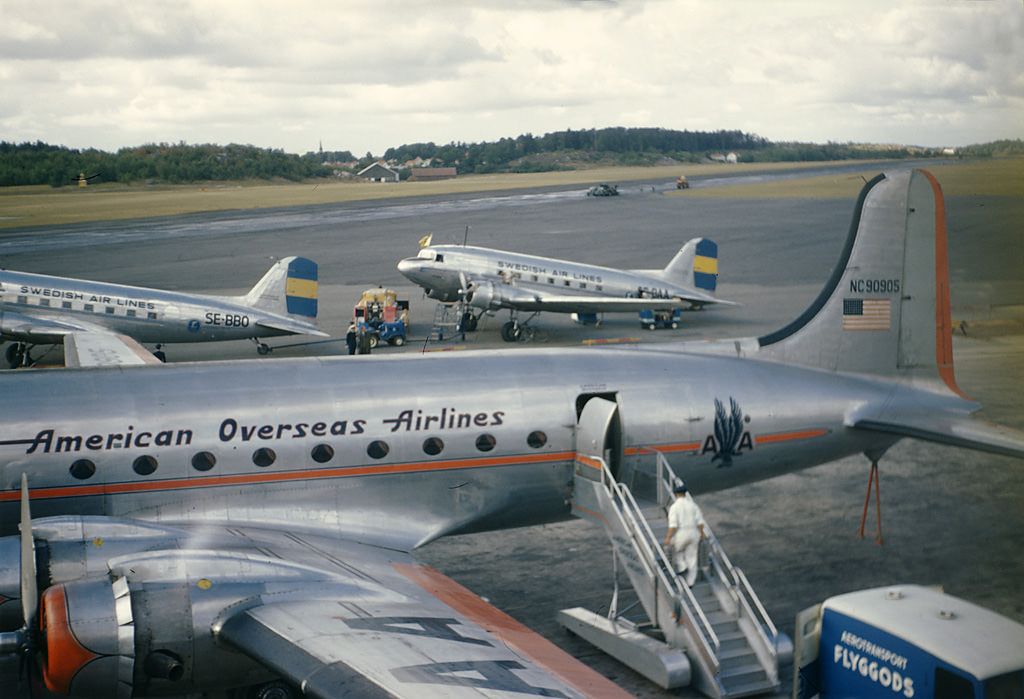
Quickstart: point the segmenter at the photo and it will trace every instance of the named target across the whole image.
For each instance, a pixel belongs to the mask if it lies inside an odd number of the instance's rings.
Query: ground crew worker
[[[698,569],[698,560],[699,544],[705,537],[705,521],[699,508],[688,494],[688,488],[684,483],[674,489],[676,498],[668,512],[668,531],[665,541],[666,548],[671,547],[673,565],[677,573],[681,574],[685,572],[687,585],[692,586],[696,580]]]
[[[353,322],[348,328],[346,336],[346,341],[349,355],[353,355],[356,353],[357,343],[357,334],[355,325]]]

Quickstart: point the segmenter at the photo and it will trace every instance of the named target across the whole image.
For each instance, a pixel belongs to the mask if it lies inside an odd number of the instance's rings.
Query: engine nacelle
[[[486,310],[496,310],[502,307],[503,296],[500,290],[491,282],[484,282],[474,286],[468,298],[469,305],[478,308]]]
[[[48,588],[41,597],[40,622],[45,643],[44,682],[54,694],[84,696],[178,695],[215,688],[242,686],[272,679],[274,675],[242,654],[228,649],[217,642],[209,628],[216,612],[254,592],[251,585],[225,584],[215,593],[209,580],[130,585],[126,576],[73,582]]]

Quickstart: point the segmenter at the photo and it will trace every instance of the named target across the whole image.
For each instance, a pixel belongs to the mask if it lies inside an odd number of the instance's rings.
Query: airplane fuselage
[[[612,467],[624,481],[649,447],[662,451],[695,492],[724,488],[893,444],[897,437],[843,427],[848,410],[879,400],[900,401],[900,390],[882,390],[870,380],[729,357],[690,354],[675,345],[632,350],[566,349],[367,359],[320,359],[168,365],[160,371],[133,368],[72,370],[62,373],[60,401],[46,391],[54,376],[42,369],[5,374],[5,393],[19,397],[0,406],[2,482],[0,501],[5,534],[14,529],[20,473],[30,473],[34,517],[68,513],[122,516],[161,521],[243,520],[328,531],[410,547],[454,531],[548,520],[569,512],[577,414],[588,397],[599,396],[618,402],[621,420]],[[386,384],[366,384],[366,360],[393,379]],[[732,425],[731,443],[723,444],[719,421]],[[452,391],[453,376],[481,377]]]
[[[0,271],[0,326],[5,328],[4,336],[10,339],[33,342],[60,342],[63,334],[57,330],[50,332],[34,332],[30,335],[7,331],[4,316],[29,315],[58,324],[65,322],[72,326],[94,326],[132,337],[141,342],[166,342],[170,343],[245,339],[260,336],[274,336],[288,333],[259,325],[260,320],[274,315],[238,303],[229,297],[206,296],[122,285],[10,271]]]
[[[624,270],[563,260],[468,246],[441,245],[428,248],[420,257],[404,259],[398,267],[403,274],[425,289],[430,297],[445,302],[457,302],[465,278],[512,285],[523,291],[536,291],[548,294],[570,294],[593,297],[652,298],[676,299],[694,291],[660,278],[654,273]]]

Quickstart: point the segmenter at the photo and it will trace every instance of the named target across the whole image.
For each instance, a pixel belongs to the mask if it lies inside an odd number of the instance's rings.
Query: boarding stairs
[[[718,698],[751,696],[780,690],[779,667],[791,661],[792,642],[777,631],[742,571],[731,563],[711,529],[706,526],[698,581],[691,587],[673,569],[670,557],[661,547],[667,532],[667,509],[679,480],[661,453],[644,449],[628,470],[630,486],[615,477],[607,462],[603,433],[591,440],[583,423],[593,399],[587,405],[577,431],[573,507],[575,514],[603,524],[612,542],[615,588],[607,618],[581,608],[561,610],[558,621],[569,629],[667,689],[690,685],[708,696]],[[636,599],[623,609],[618,588],[619,567],[627,576]]]
[[[440,342],[446,340],[453,340],[462,333],[460,327],[463,310],[461,303],[453,304],[437,303],[432,326],[429,337],[430,341]]]

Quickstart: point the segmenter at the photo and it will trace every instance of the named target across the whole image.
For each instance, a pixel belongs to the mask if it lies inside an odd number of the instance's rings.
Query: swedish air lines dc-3
[[[247,294],[240,296],[219,296],[195,294],[5,270],[0,270],[0,337],[14,342],[7,348],[6,358],[12,367],[32,365],[31,349],[38,344],[63,343],[66,367],[155,363],[160,361],[139,343],[177,343],[253,339],[261,355],[269,348],[257,338],[294,334],[325,336],[316,323],[318,296],[318,268],[314,261],[299,257],[287,257],[276,262]]]
[[[931,175],[917,169],[878,175],[862,191],[839,263],[816,302],[792,324],[763,337],[731,341],[356,357],[229,361],[135,367],[5,372],[0,378],[7,400],[0,403],[0,522],[2,652],[29,655],[51,692],[83,696],[181,695],[276,681],[308,696],[521,697],[622,696],[620,689],[415,558],[414,549],[447,534],[549,521],[579,512],[598,481],[627,482],[656,450],[697,493],[734,486],[861,453],[875,461],[904,436],[1024,458],[1024,434],[969,418],[979,405],[962,396],[953,378],[944,206],[940,187]],[[658,596],[656,614],[666,637],[675,637],[680,612]],[[368,385],[369,361],[387,365]],[[475,389],[463,377],[489,377]]]
[[[682,247],[663,270],[623,270],[563,260],[472,246],[431,244],[431,236],[423,236],[418,256],[399,261],[398,271],[424,289],[427,296],[445,303],[461,303],[464,307],[462,322],[466,330],[475,330],[483,313],[506,309],[510,311],[510,319],[501,328],[503,340],[515,341],[538,312],[570,313],[581,324],[596,324],[604,312],[649,312],[645,325],[653,329],[658,322],[676,327],[679,309],[699,309],[711,304],[737,305],[715,297],[718,274],[718,247],[713,241],[703,238],[692,239]],[[533,314],[521,322],[520,311]]]

